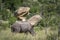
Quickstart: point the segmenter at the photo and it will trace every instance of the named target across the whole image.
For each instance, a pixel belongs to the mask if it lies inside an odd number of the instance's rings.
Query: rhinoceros
[[[17,33],[28,33],[28,32],[33,35],[35,34],[33,27],[28,21],[17,21],[11,25],[11,31]]]

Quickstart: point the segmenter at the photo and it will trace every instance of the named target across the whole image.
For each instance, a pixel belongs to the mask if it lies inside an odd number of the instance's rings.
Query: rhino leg
[[[35,34],[33,27],[30,31],[29,31],[32,36],[36,35]]]

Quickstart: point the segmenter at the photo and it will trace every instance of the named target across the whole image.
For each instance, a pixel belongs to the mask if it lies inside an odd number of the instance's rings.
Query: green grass
[[[47,37],[48,34],[50,37],[51,33],[53,35],[53,34],[57,34],[57,31],[50,30],[50,28],[47,28],[47,33],[46,35],[46,30],[44,29],[40,30],[39,28],[35,28],[36,35],[34,36],[33,36],[30,34],[27,35],[23,33],[16,33],[16,34],[11,32],[10,28],[8,28],[8,29],[0,31],[0,40],[47,40],[48,35]],[[53,36],[53,37],[54,37],[55,36]],[[49,40],[50,40],[50,39],[49,38]]]

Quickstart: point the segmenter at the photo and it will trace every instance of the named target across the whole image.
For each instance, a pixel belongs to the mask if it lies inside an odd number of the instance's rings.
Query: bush
[[[5,29],[10,27],[9,24],[10,23],[2,23],[0,26],[1,31],[2,29],[5,30]]]
[[[11,17],[10,19],[9,17],[9,23],[10,25],[14,23],[16,20],[16,18],[15,17]]]

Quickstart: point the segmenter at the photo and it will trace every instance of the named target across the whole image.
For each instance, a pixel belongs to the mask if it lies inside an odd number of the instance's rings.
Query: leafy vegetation
[[[37,37],[37,39],[33,39],[33,37],[29,38],[29,37],[27,37],[28,39],[25,40],[40,40],[41,39],[41,40],[45,40],[43,39],[44,36],[43,37],[41,37],[42,35],[41,34],[43,34],[44,35],[44,33],[42,33],[43,31],[42,32],[37,32],[38,30],[40,31],[44,29],[46,30],[47,28],[51,28],[56,30],[57,27],[57,30],[58,30],[58,27],[60,27],[59,25],[60,25],[60,0],[0,0],[0,20],[3,20],[3,21],[8,21],[8,23],[2,23],[2,24],[0,24],[0,30],[3,31],[1,29],[6,29],[6,28],[9,28],[8,30],[5,31],[5,32],[4,31],[0,33],[1,37],[0,38],[1,40],[5,40],[8,39],[8,40],[11,40],[12,39],[12,40],[20,40],[21,39],[21,40],[24,40],[25,39],[25,35],[24,34],[22,38],[20,38],[21,35],[20,34],[17,34],[17,35],[20,35],[17,37],[15,36],[13,37],[13,36],[9,36],[13,34],[10,34],[10,30],[9,30],[10,29],[10,25],[13,24],[16,21],[16,18],[14,17],[14,13],[17,8],[21,7],[21,6],[27,6],[30,7],[31,9],[30,9],[30,12],[31,14],[28,16],[27,17],[30,18],[32,16],[36,14],[40,14],[41,11],[44,12],[42,13],[42,17],[43,19],[37,25],[38,28],[37,29],[35,29],[38,35],[41,35]],[[48,40],[55,40],[54,37],[55,35],[51,34],[51,35],[48,35],[49,38],[47,38]],[[8,31],[6,32],[6,31]],[[49,32],[51,32],[49,31]],[[47,36],[45,35],[45,36]],[[10,39],[10,38],[12,38]],[[39,29],[38,29],[39,28]],[[45,29],[46,28],[46,29]],[[8,34],[9,33],[9,34]],[[39,34],[40,33],[40,34]],[[54,33],[55,34],[55,33]],[[8,34],[8,35],[7,35]],[[9,34],[10,34],[10,35]],[[57,34],[56,34],[57,35]],[[7,36],[6,35],[7,35]],[[6,36],[6,37],[5,36]],[[19,37],[19,38],[18,37]],[[40,37],[41,37],[41,38]],[[60,38],[60,37],[59,37]],[[24,39],[23,39],[24,38]],[[41,38],[42,38],[42,39]],[[56,40],[57,40],[57,39]]]

